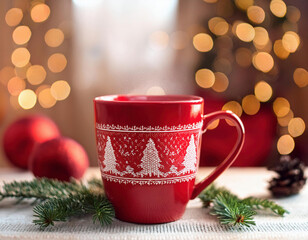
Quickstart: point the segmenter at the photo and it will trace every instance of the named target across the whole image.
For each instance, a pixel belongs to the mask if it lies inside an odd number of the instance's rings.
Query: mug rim
[[[203,98],[198,96],[190,95],[137,95],[122,94],[118,95],[106,95],[95,97],[93,101],[99,103],[118,103],[122,104],[124,103],[131,104],[164,104],[172,104],[185,103],[194,104],[203,103]]]

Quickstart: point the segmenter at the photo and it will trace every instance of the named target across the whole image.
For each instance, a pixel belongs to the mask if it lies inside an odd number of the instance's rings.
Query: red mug
[[[203,98],[195,96],[178,95],[148,96],[112,95],[94,98],[96,136],[98,159],[106,195],[114,206],[117,219],[129,222],[150,224],[170,222],[180,219],[189,200],[194,198],[232,164],[238,155],[243,145],[245,132],[241,120],[232,111],[217,111],[203,116]],[[233,149],[226,159],[208,176],[199,183],[195,185],[195,179],[198,166],[201,146],[201,135],[205,132],[208,125],[218,119],[229,119],[237,129],[238,137]]]

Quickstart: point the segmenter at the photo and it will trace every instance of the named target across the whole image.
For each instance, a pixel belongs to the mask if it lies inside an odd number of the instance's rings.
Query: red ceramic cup
[[[195,96],[176,95],[154,96],[137,96],[115,95],[113,96],[102,96],[94,99],[97,146],[99,163],[106,194],[113,205],[118,219],[129,222],[142,223],[163,223],[178,220],[183,214],[188,201],[195,198],[205,188],[211,183],[225,170],[231,165],[238,155],[244,142],[244,128],[240,119],[230,111],[220,111],[203,115],[203,98]],[[207,177],[199,183],[195,185],[195,179],[199,161],[201,141],[201,137],[210,123],[218,119],[227,119],[233,122],[237,130],[238,138],[233,149],[226,159]]]

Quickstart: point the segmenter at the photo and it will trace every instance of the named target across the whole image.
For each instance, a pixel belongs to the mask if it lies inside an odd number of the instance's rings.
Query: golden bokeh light
[[[236,34],[239,39],[245,42],[249,42],[253,40],[255,36],[255,30],[252,25],[251,25],[247,23],[239,23],[236,28]]]
[[[265,47],[269,41],[269,37],[268,33],[266,29],[262,27],[255,27],[255,36],[253,40],[253,43],[255,47],[259,49]]]
[[[15,72],[13,67],[9,66],[7,66],[3,67],[0,71],[0,83],[1,83],[5,86],[6,86],[8,82],[11,78],[15,76]]]
[[[17,67],[23,67],[28,64],[30,60],[30,56],[31,56],[28,50],[28,49],[21,47],[23,48],[18,48],[14,50],[11,56],[11,60],[13,64]]]
[[[235,2],[236,6],[242,10],[246,10],[251,6],[254,4],[254,0],[235,0]]]
[[[163,88],[159,86],[153,86],[151,87],[147,90],[146,95],[164,95],[166,94]]]
[[[12,37],[14,42],[19,45],[22,45],[26,43],[30,40],[31,35],[31,31],[29,27],[27,26],[18,26],[13,32]]]
[[[290,110],[290,104],[288,100],[284,98],[280,97],[276,98],[273,104],[273,108],[274,112],[275,113],[277,117],[283,117],[287,115]]]
[[[294,149],[295,145],[294,139],[289,135],[288,134],[281,136],[278,140],[277,144],[277,148],[278,152],[282,155],[286,155],[291,153]]]
[[[228,88],[229,82],[228,78],[227,77],[224,73],[219,72],[215,72],[217,73],[214,73],[215,77],[215,81],[212,87],[213,90],[217,92],[223,92]]]
[[[252,61],[252,53],[250,49],[246,48],[238,48],[235,53],[235,59],[237,64],[242,67],[246,67],[245,68],[250,66]]]
[[[63,80],[59,80],[59,81],[54,82],[51,87],[51,93],[53,97],[57,100],[62,100],[66,99],[69,95],[71,90],[70,86],[67,82]],[[159,94],[162,95],[164,95],[164,91],[163,94]],[[153,89],[152,90],[153,92]]]
[[[290,53],[290,52],[285,49],[282,43],[282,39],[281,41],[280,39],[275,41],[273,49],[274,47],[274,52],[278,58],[283,59],[287,59]]]
[[[293,120],[294,115],[293,111],[290,109],[290,110],[287,115],[286,115],[283,117],[278,117],[277,120],[280,126],[284,127],[288,126],[288,125],[291,120],[292,118]]]
[[[31,10],[31,19],[35,22],[43,22],[47,20],[50,14],[50,10],[49,6],[43,3],[42,4],[38,4],[34,6]]]
[[[230,101],[225,104],[224,105],[222,108],[222,110],[227,111],[225,110],[229,110],[236,114],[236,115],[240,117],[242,114],[242,108],[240,104],[238,102],[234,101]]]
[[[223,18],[219,17],[213,17],[208,21],[208,25],[211,32],[218,36],[220,36],[224,35],[228,32],[229,28],[229,24]]]
[[[51,28],[53,29],[48,30],[45,35],[44,37],[46,44],[50,47],[57,47],[61,45],[63,43],[64,39],[64,34],[60,29],[56,28]]]
[[[261,7],[257,6],[252,6],[248,7],[247,11],[247,15],[250,21],[251,21],[257,24],[261,24],[264,21],[265,17],[265,13],[263,9]]]
[[[53,107],[56,103],[56,100],[51,93],[50,88],[46,88],[42,90],[41,90],[38,95],[38,100],[40,105],[44,108],[49,108]]]
[[[48,58],[48,67],[50,71],[55,73],[62,72],[65,68],[67,64],[67,62],[66,58],[63,54],[59,53],[56,53],[52,55]]]
[[[297,137],[303,134],[305,130],[305,123],[303,119],[298,117],[296,118],[291,119],[289,123],[288,124],[288,130],[289,134],[293,137]]]
[[[8,10],[5,16],[5,20],[8,26],[12,27],[18,25],[21,21],[23,17],[23,13],[21,9],[19,8],[12,8]]]
[[[153,48],[158,49],[164,49],[168,46],[169,42],[169,37],[168,33],[167,33],[163,31],[154,31],[150,36],[150,43]]]
[[[258,99],[253,95],[246,95],[242,100],[242,107],[245,113],[249,115],[254,115],[259,111],[260,107],[260,103]]]
[[[209,3],[215,3],[219,0],[203,0],[204,2]]]
[[[205,88],[209,88],[213,86],[215,81],[215,76],[213,72],[209,69],[200,69],[196,72],[195,77],[196,82],[200,87]]]
[[[206,52],[210,51],[213,47],[213,41],[210,35],[205,33],[199,33],[193,37],[193,44],[196,50],[200,51],[201,52]]]
[[[287,12],[286,16],[289,22],[292,23],[297,23],[299,20],[301,16],[300,10],[297,8],[293,6],[288,6],[287,8]]]
[[[26,89],[21,92],[18,97],[18,102],[20,106],[24,109],[30,109],[34,107],[36,103],[37,99],[37,97],[35,93],[31,90],[30,89]]]
[[[219,120],[215,120],[208,125],[207,129],[212,130],[216,128],[219,124],[220,120],[218,119]]]
[[[307,70],[306,70],[302,68],[296,68],[293,74],[293,77],[294,81],[298,87],[306,87],[308,84],[308,74]]]
[[[274,62],[273,58],[269,53],[265,52],[257,52],[253,57],[252,62],[255,68],[259,70],[260,71],[265,72],[265,73],[270,71],[273,67],[274,66]]]
[[[22,79],[18,77],[14,77],[10,79],[7,86],[9,93],[13,96],[17,96],[25,89],[26,85],[25,81]]]
[[[287,8],[285,3],[281,0],[272,0],[270,4],[270,9],[274,16],[275,15],[277,17],[281,18],[285,16],[287,11]]]
[[[30,61],[28,64],[23,67],[20,68],[16,67],[14,69],[15,75],[23,79],[27,78],[26,77],[26,73],[29,68],[31,65]]]
[[[267,102],[271,97],[273,92],[272,88],[268,83],[264,81],[261,81],[256,84],[254,89],[254,93],[257,99],[262,102]]]
[[[27,79],[30,84],[35,85],[41,84],[45,79],[46,77],[46,72],[43,66],[39,65],[34,65],[28,68],[26,75]]]
[[[284,48],[288,51],[292,53],[294,53],[297,49],[299,46],[300,42],[300,38],[297,33],[296,33],[292,31],[288,31],[283,35],[282,39],[282,43]]]
[[[51,86],[46,84],[42,84],[40,85],[39,85],[37,89],[35,91],[36,95],[39,95],[40,92],[47,88],[51,88]]]

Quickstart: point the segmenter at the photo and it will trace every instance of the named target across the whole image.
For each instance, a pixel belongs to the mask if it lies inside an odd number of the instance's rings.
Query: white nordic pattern
[[[145,184],[151,185],[164,184],[179,182],[188,181],[194,178],[196,173],[196,165],[197,159],[196,152],[196,148],[193,133],[190,138],[189,144],[186,150],[186,154],[183,161],[184,169],[178,171],[177,167],[173,165],[170,168],[168,172],[160,172],[163,167],[161,163],[161,159],[159,158],[158,151],[153,140],[150,137],[143,152],[143,156],[141,162],[139,166],[142,170],[136,173],[133,168],[128,164],[126,168],[123,172],[118,171],[116,167],[118,164],[115,156],[110,137],[108,135],[105,150],[103,163],[104,167],[101,164],[101,169],[103,176],[106,180],[127,184],[127,183],[144,185]],[[157,177],[159,178],[145,179],[148,177]],[[122,177],[126,175],[133,176],[133,178],[129,177]],[[175,175],[178,177],[170,177]],[[189,175],[182,175],[189,173]]]

